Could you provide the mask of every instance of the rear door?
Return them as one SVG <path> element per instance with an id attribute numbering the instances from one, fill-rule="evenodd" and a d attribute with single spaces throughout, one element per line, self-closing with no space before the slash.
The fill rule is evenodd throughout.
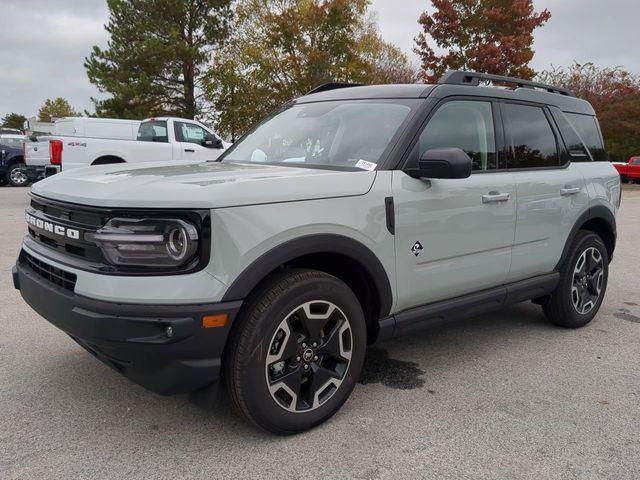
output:
<path id="1" fill-rule="evenodd" d="M 513 173 L 517 191 L 517 217 L 511 266 L 508 281 L 516 281 L 552 272 L 559 260 L 569 234 L 580 215 L 589 207 L 589 197 L 581 171 L 570 163 L 568 155 L 549 110 L 544 106 L 504 101 L 501 105 L 508 155 L 509 168 Z"/>
<path id="2" fill-rule="evenodd" d="M 411 156 L 419 156 L 429 149 L 455 147 L 463 149 L 473 160 L 473 173 L 468 179 L 415 179 L 398 170 L 393 172 L 393 197 L 395 208 L 395 225 L 397 276 L 397 308 L 401 310 L 504 284 L 508 274 L 515 228 L 515 186 L 513 175 L 500 167 L 503 141 L 500 127 L 498 106 L 490 101 L 457 98 L 441 103 L 425 126 L 412 150 Z"/>

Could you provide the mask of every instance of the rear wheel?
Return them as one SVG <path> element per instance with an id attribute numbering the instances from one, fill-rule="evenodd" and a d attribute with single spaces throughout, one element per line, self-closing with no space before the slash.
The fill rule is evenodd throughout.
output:
<path id="1" fill-rule="evenodd" d="M 5 180 L 9 186 L 19 187 L 26 186 L 28 183 L 28 179 L 25 174 L 22 173 L 23 163 L 17 163 L 19 164 L 14 164 L 9 167 L 5 175 Z"/>
<path id="2" fill-rule="evenodd" d="M 602 240 L 597 234 L 587 231 L 579 231 L 572 243 L 565 263 L 560 270 L 560 281 L 556 289 L 552 294 L 550 299 L 543 307 L 545 314 L 549 320 L 560 326 L 571 328 L 581 327 L 589 323 L 596 315 L 602 303 L 606 289 L 608 277 L 608 266 L 609 260 L 606 248 Z"/>
<path id="3" fill-rule="evenodd" d="M 341 280 L 324 273 L 311 270 L 289 270 L 271 277 L 248 301 L 247 307 L 234 329 L 225 359 L 225 378 L 234 408 L 242 417 L 263 428 L 278 434 L 292 434 L 309 429 L 327 420 L 338 410 L 351 394 L 361 371 L 366 347 L 366 328 L 362 310 L 355 295 Z"/>

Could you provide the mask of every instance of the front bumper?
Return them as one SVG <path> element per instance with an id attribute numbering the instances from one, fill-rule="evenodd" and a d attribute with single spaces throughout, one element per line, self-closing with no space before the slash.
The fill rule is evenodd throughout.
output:
<path id="1" fill-rule="evenodd" d="M 29 267 L 27 263 L 19 259 L 13 270 L 14 286 L 19 289 L 24 300 L 38 313 L 51 323 L 68 334 L 78 343 L 96 357 L 131 380 L 154 392 L 165 395 L 194 391 L 219 379 L 221 359 L 231 325 L 241 306 L 241 302 L 186 305 L 152 305 L 122 304 L 100 301 L 81 296 L 44 278 Z M 229 317 L 224 327 L 203 328 L 202 317 L 224 313 Z"/>

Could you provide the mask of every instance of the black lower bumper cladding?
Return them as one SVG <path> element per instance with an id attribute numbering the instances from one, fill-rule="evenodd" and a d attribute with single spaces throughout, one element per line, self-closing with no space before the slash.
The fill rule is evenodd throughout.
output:
<path id="1" fill-rule="evenodd" d="M 24 300 L 38 313 L 51 323 L 65 332 L 83 347 L 102 361 L 133 381 L 159 394 L 168 395 L 194 391 L 219 379 L 222 355 L 230 327 L 241 306 L 241 301 L 221 303 L 188 305 L 151 305 L 121 304 L 90 299 L 76 294 L 53 283 L 42 277 L 26 263 L 19 261 L 13 269 L 14 286 L 19 289 Z M 202 318 L 207 315 L 228 314 L 228 320 L 222 328 L 204 328 Z"/>

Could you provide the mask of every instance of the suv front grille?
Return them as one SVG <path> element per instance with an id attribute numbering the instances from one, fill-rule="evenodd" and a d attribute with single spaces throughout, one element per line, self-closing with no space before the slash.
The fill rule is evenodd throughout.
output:
<path id="1" fill-rule="evenodd" d="M 66 206 L 60 203 L 32 198 L 30 206 L 27 210 L 28 214 L 42 222 L 47 222 L 81 232 L 80 238 L 71 238 L 67 236 L 54 233 L 50 226 L 48 230 L 41 225 L 37 229 L 35 225 L 28 223 L 28 232 L 33 240 L 73 259 L 100 264 L 104 263 L 104 257 L 97 245 L 85 241 L 83 237 L 84 232 L 93 232 L 106 223 L 106 214 L 96 209 L 86 211 L 74 206 Z"/>
<path id="2" fill-rule="evenodd" d="M 77 279 L 76 275 L 53 266 L 32 256 L 23 250 L 21 256 L 24 264 L 37 275 L 46 280 L 54 284 L 72 292 L 74 291 Z"/>

